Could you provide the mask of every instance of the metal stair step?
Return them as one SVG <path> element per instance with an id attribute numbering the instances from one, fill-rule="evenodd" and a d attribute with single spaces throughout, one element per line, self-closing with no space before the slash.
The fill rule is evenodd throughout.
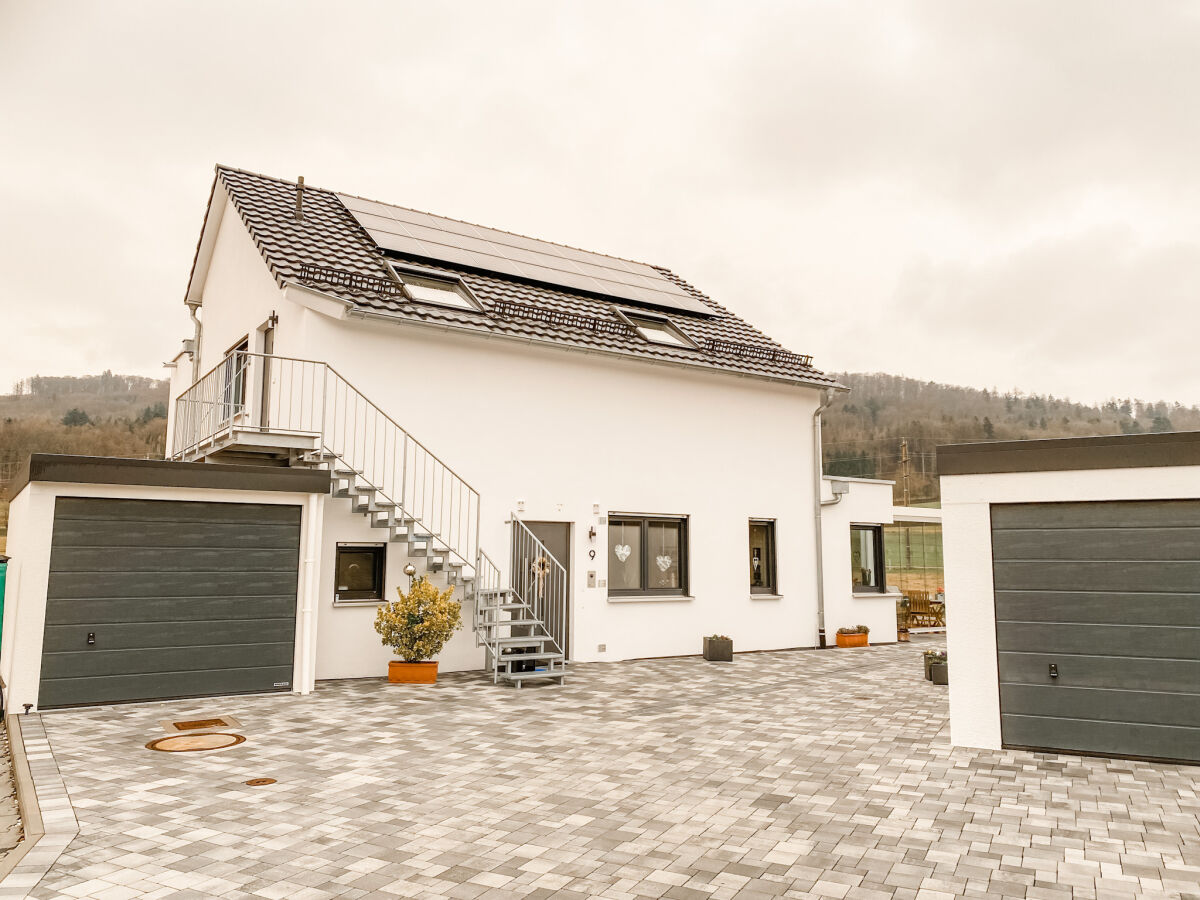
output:
<path id="1" fill-rule="evenodd" d="M 503 672 L 497 673 L 500 679 L 514 683 L 519 687 L 522 682 L 552 679 L 559 679 L 560 685 L 567 674 L 564 669 L 551 669 L 544 671 L 531 671 L 515 673 Z"/>
<path id="2" fill-rule="evenodd" d="M 501 654 L 498 658 L 500 662 L 513 661 L 561 660 L 563 660 L 563 655 L 558 652 L 550 652 L 529 653 L 515 653 Z"/>
<path id="3" fill-rule="evenodd" d="M 548 636 L 502 636 L 491 639 L 491 642 L 495 643 L 502 648 L 521 646 L 542 646 L 547 642 L 553 640 Z"/>
<path id="4" fill-rule="evenodd" d="M 482 622 L 479 624 L 484 627 L 509 626 L 536 626 L 544 624 L 538 619 L 510 619 L 508 620 L 498 620 Z"/>

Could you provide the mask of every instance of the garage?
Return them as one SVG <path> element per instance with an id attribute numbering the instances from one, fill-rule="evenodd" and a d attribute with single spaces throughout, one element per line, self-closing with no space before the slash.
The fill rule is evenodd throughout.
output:
<path id="1" fill-rule="evenodd" d="M 1083 751 L 1124 756 L 1175 759 L 1195 757 L 1200 746 L 1200 500 L 1139 501 L 998 505 L 992 507 L 992 536 L 1002 741 L 1005 746 Z"/>
<path id="2" fill-rule="evenodd" d="M 312 654 L 315 643 L 315 573 L 305 560 L 316 558 L 329 473 L 305 468 L 79 457 L 35 453 L 15 484 L 10 502 L 9 567 L 0 659 L 9 707 L 38 709 L 262 692 L 308 692 L 314 687 Z"/>
<path id="3" fill-rule="evenodd" d="M 43 708 L 173 697 L 280 690 L 291 691 L 301 511 L 300 506 L 135 499 L 59 497 L 56 503 L 48 585 L 40 696 Z"/>
<path id="4" fill-rule="evenodd" d="M 994 749 L 1011 748 L 1189 763 L 1200 763 L 1200 433 L 1175 433 L 957 445 L 939 448 L 948 618 L 951 740 L 954 745 Z"/>

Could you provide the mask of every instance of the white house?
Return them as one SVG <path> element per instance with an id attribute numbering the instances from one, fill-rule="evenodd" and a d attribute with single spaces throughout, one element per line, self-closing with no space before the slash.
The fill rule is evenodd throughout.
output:
<path id="1" fill-rule="evenodd" d="M 294 526 L 306 535 L 300 554 L 303 620 L 296 630 L 295 677 L 270 682 L 305 692 L 319 679 L 380 676 L 390 655 L 372 628 L 376 607 L 408 582 L 405 567 L 455 587 L 468 623 L 438 659 L 443 671 L 489 668 L 498 680 L 561 679 L 565 662 L 696 654 L 706 634 L 729 633 L 738 651 L 818 646 L 825 583 L 818 563 L 820 514 L 819 411 L 840 386 L 802 355 L 788 351 L 668 270 L 242 171 L 218 166 L 185 300 L 196 327 L 173 362 L 167 441 L 172 460 L 328 470 L 334 488 L 305 501 Z M 248 511 L 254 541 L 283 533 L 284 524 Z M 882 622 L 886 600 L 861 600 L 853 615 Z M 193 470 L 158 471 L 155 490 Z M 841 562 L 841 593 L 851 593 L 849 566 Z M 39 520 L 48 541 L 54 517 L 44 509 Z M 849 547 L 849 521 L 832 539 Z M 202 555 L 189 535 L 189 566 Z M 69 489 L 39 489 L 45 502 Z M 288 547 L 300 546 L 299 531 L 286 531 Z M 191 516 L 183 507 L 167 517 L 175 523 Z M 248 665 L 233 647 L 229 666 Z"/>

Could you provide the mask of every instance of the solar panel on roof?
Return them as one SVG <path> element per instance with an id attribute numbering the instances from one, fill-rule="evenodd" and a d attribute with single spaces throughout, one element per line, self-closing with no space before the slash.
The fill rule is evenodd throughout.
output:
<path id="1" fill-rule="evenodd" d="M 339 198 L 379 247 L 405 255 L 478 269 L 650 306 L 712 316 L 713 311 L 651 266 L 564 246 L 416 211 L 339 194 Z"/>

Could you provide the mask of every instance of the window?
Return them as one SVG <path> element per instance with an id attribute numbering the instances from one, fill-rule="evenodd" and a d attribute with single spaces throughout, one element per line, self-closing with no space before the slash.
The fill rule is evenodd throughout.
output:
<path id="1" fill-rule="evenodd" d="M 338 544 L 336 549 L 335 584 L 335 602 L 358 601 L 378 601 L 383 599 L 386 544 Z"/>
<path id="2" fill-rule="evenodd" d="M 775 532 L 775 522 L 771 520 L 751 520 L 749 526 L 750 584 L 751 593 L 766 594 L 777 594 Z"/>
<path id="3" fill-rule="evenodd" d="M 617 515 L 608 517 L 608 576 L 610 596 L 647 595 L 685 596 L 687 592 L 687 518 L 678 518 Z"/>
<path id="4" fill-rule="evenodd" d="M 412 301 L 479 311 L 480 306 L 470 291 L 460 279 L 453 276 L 396 266 L 395 269 L 402 282 L 405 295 Z"/>
<path id="5" fill-rule="evenodd" d="M 854 592 L 884 591 L 884 564 L 882 526 L 851 525 L 851 554 L 852 582 Z"/>
<path id="6" fill-rule="evenodd" d="M 661 317 L 633 314 L 617 311 L 620 318 L 637 331 L 639 335 L 649 342 L 693 349 L 696 345 L 667 319 Z"/>

